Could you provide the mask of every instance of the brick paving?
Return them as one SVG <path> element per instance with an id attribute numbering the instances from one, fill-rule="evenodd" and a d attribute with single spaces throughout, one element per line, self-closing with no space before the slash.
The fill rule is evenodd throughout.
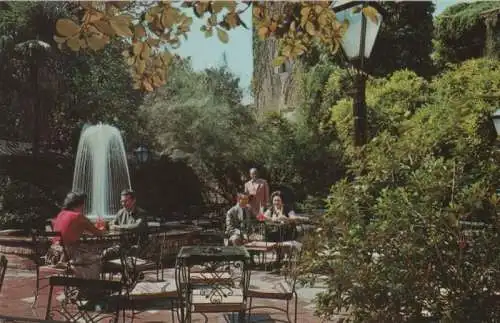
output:
<path id="1" fill-rule="evenodd" d="M 0 315 L 27 317 L 44 319 L 47 300 L 48 287 L 41 290 L 38 302 L 34 308 L 31 307 L 33 299 L 33 291 L 35 284 L 35 272 L 32 270 L 20 269 L 14 262 L 7 270 L 3 288 L 0 294 Z M 321 320 L 313 315 L 314 309 L 313 298 L 323 288 L 298 288 L 297 292 L 299 296 L 298 309 L 298 322 L 303 323 L 312 323 L 321 322 Z M 133 322 L 146 322 L 150 323 L 171 322 L 171 312 L 167 310 L 149 310 L 136 316 Z M 286 320 L 286 315 L 265 309 L 261 309 L 252 311 L 252 321 L 271 322 L 275 322 L 281 320 Z M 251 277 L 251 285 L 263 286 L 271 284 L 280 278 L 270 273 L 262 271 L 253 271 Z M 232 314 L 207 314 L 206 319 L 202 314 L 195 313 L 192 318 L 192 322 L 212 322 L 216 323 L 223 322 L 232 322 Z M 276 301 L 258 300 L 254 299 L 254 305 L 267 306 L 285 306 L 285 301 Z M 173 269 L 166 270 L 166 277 L 173 277 Z M 152 272 L 146 275 L 154 276 Z M 44 280 L 40 284 L 47 284 Z"/>

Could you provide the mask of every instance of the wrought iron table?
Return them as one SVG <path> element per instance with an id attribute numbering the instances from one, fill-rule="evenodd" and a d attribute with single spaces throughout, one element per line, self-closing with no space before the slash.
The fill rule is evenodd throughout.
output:
<path id="1" fill-rule="evenodd" d="M 238 312 L 240 321 L 245 320 L 246 301 L 250 275 L 249 267 L 250 261 L 250 256 L 247 250 L 241 246 L 187 246 L 181 248 L 177 256 L 176 275 L 176 282 L 179 294 L 182 299 L 181 319 L 185 322 L 191 322 L 191 314 L 195 312 L 203 313 Z"/>

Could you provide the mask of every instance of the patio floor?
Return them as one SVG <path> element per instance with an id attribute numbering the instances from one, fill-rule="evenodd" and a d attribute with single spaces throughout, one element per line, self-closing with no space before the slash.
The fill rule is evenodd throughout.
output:
<path id="1" fill-rule="evenodd" d="M 33 289 L 35 285 L 35 271 L 20 269 L 9 267 L 7 270 L 3 288 L 0 294 L 0 315 L 36 318 L 42 319 L 45 314 L 45 310 L 47 299 L 48 288 L 42 289 L 36 307 L 32 309 L 31 306 L 33 299 Z M 314 317 L 314 308 L 313 299 L 316 294 L 322 290 L 322 287 L 306 288 L 302 287 L 297 290 L 299 296 L 298 309 L 298 322 L 303 323 L 314 323 L 322 321 L 318 317 Z M 148 322 L 152 323 L 165 322 L 171 322 L 171 315 L 170 311 L 158 309 L 147 309 L 143 313 L 135 316 L 134 322 Z M 281 313 L 277 313 L 270 310 L 260 309 L 252 311 L 252 317 L 251 321 L 268 322 L 277 322 L 281 320 L 286 320 L 286 316 Z M 231 313 L 227 314 L 208 314 L 205 316 L 197 313 L 193 315 L 193 322 L 233 322 Z M 271 284 L 277 279 L 275 275 L 262 271 L 252 271 L 251 280 L 251 285 L 265 286 Z M 258 300 L 254 299 L 254 304 L 258 306 L 284 306 L 286 302 L 278 301 Z M 166 277 L 174 277 L 173 269 L 169 269 L 165 271 Z M 156 277 L 155 273 L 149 271 L 145 276 Z M 340 322 L 341 316 L 338 320 L 328 322 Z M 43 280 L 40 284 L 44 285 L 46 284 Z"/>

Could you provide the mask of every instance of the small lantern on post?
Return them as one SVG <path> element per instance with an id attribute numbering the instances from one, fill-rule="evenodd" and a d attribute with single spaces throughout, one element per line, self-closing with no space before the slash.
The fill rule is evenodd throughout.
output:
<path id="1" fill-rule="evenodd" d="M 135 156 L 137 160 L 138 164 L 146 164 L 150 159 L 150 152 L 148 148 L 146 146 L 142 145 L 141 144 L 134 152 Z"/>

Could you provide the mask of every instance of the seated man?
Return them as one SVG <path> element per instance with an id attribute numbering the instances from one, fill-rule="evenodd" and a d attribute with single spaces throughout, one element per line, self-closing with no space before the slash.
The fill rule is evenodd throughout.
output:
<path id="1" fill-rule="evenodd" d="M 120 200 L 122 207 L 117 213 L 114 219 L 110 224 L 110 230 L 125 230 L 136 229 L 146 225 L 145 218 L 145 211 L 136 206 L 136 199 L 135 192 L 131 190 L 127 189 L 121 192 L 121 200 Z"/>
<path id="2" fill-rule="evenodd" d="M 248 206 L 248 195 L 241 193 L 237 194 L 237 204 L 230 209 L 228 211 L 226 215 L 226 236 L 228 237 L 230 245 L 241 245 L 247 242 L 248 238 L 248 233 L 250 229 L 251 212 Z"/>
<path id="3" fill-rule="evenodd" d="M 121 191 L 121 200 L 120 200 L 122 207 L 117 213 L 109 225 L 110 231 L 138 231 L 142 232 L 140 235 L 139 244 L 145 242 L 147 237 L 147 225 L 145 215 L 145 211 L 137 207 L 135 192 L 129 189 Z M 118 244 L 105 250 L 102 257 L 106 260 L 114 259 L 119 257 L 120 247 Z M 133 242 L 134 246 L 137 242 Z"/>

